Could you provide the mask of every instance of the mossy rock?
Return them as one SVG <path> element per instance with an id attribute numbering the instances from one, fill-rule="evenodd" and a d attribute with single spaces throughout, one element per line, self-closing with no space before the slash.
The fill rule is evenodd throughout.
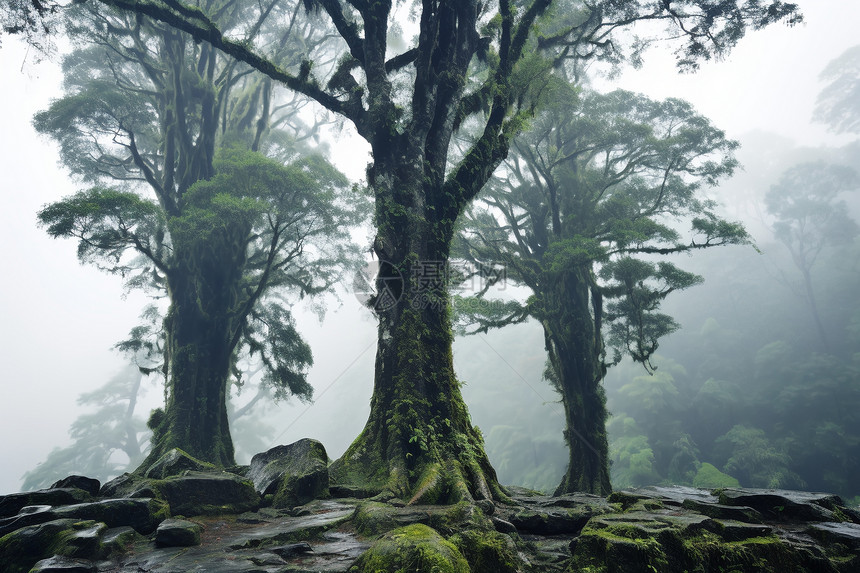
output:
<path id="1" fill-rule="evenodd" d="M 99 558 L 101 551 L 100 539 L 106 529 L 105 524 L 92 521 L 80 521 L 72 519 L 60 519 L 19 529 L 0 538 L 0 564 L 2 564 L 4 573 L 26 573 L 39 561 L 55 555 L 84 558 Z"/>
<path id="2" fill-rule="evenodd" d="M 568 571 L 586 571 L 590 573 L 652 573 L 656 571 L 668 573 L 685 573 L 689 571 L 779 573 L 787 571 L 807 573 L 850 571 L 836 567 L 820 548 L 805 544 L 790 544 L 773 535 L 764 535 L 738 541 L 729 541 L 716 534 L 706 531 L 684 533 L 675 527 L 650 528 L 638 523 L 625 524 L 619 523 L 611 527 L 586 527 L 573 546 L 573 556 Z"/>
<path id="3" fill-rule="evenodd" d="M 203 472 L 206 471 L 216 471 L 216 467 L 212 464 L 197 459 L 178 448 L 174 448 L 167 452 L 152 464 L 145 472 L 144 477 L 156 479 L 164 479 L 173 476 L 177 476 L 187 471 Z"/>
<path id="4" fill-rule="evenodd" d="M 200 524 L 191 521 L 179 519 L 168 519 L 161 523 L 156 531 L 155 538 L 156 545 L 160 547 L 187 547 L 200 545 L 203 528 Z"/>
<path id="5" fill-rule="evenodd" d="M 261 500 L 250 481 L 230 473 L 186 472 L 184 475 L 170 477 L 163 480 L 152 480 L 148 485 L 155 493 L 157 497 L 167 502 L 170 506 L 172 514 L 188 516 L 230 514 L 238 514 L 258 508 Z"/>
<path id="6" fill-rule="evenodd" d="M 61 506 L 87 502 L 92 500 L 92 496 L 87 491 L 74 487 L 68 488 L 56 488 L 11 494 L 0 497 L 0 518 L 16 516 L 23 507 L 39 505 Z"/>
<path id="7" fill-rule="evenodd" d="M 361 555 L 349 571 L 353 573 L 471 573 L 469 564 L 456 546 L 446 540 L 432 528 L 421 524 L 415 524 L 390 531 L 374 543 L 366 552 Z"/>
<path id="8" fill-rule="evenodd" d="M 289 508 L 305 504 L 315 499 L 329 497 L 329 482 L 328 457 L 323 444 L 316 440 L 304 438 L 292 444 L 279 446 L 253 457 L 247 474 L 259 494 L 263 496 L 273 495 L 272 505 L 277 508 Z"/>
<path id="9" fill-rule="evenodd" d="M 473 503 L 462 502 L 452 505 L 420 505 L 399 507 L 386 503 L 368 501 L 360 504 L 356 509 L 352 522 L 357 532 L 365 537 L 373 537 L 400 527 L 417 523 L 429 526 L 445 535 L 449 535 L 464 529 L 473 528 L 492 529 L 492 524 L 482 511 Z"/>
<path id="10" fill-rule="evenodd" d="M 470 565 L 471 573 L 516 573 L 520 570 L 516 547 L 512 539 L 508 536 L 495 531 L 479 530 L 472 529 L 460 532 L 449 539 L 460 551 Z"/>
<path id="11" fill-rule="evenodd" d="M 59 508 L 53 512 L 58 518 L 66 518 L 94 520 L 106 523 L 110 527 L 130 526 L 140 533 L 145 535 L 154 531 L 160 522 L 170 517 L 170 509 L 166 503 L 157 499 L 147 498 L 137 499 L 111 499 Z"/>
<path id="12" fill-rule="evenodd" d="M 182 475 L 169 477 L 163 480 L 144 478 L 130 474 L 125 474 L 106 484 L 102 489 L 103 494 L 132 498 L 151 497 L 167 503 L 172 514 L 190 516 L 228 514 L 237 514 L 256 509 L 261 505 L 261 499 L 250 480 L 244 479 L 235 474 L 226 472 L 200 472 L 184 471 Z"/>

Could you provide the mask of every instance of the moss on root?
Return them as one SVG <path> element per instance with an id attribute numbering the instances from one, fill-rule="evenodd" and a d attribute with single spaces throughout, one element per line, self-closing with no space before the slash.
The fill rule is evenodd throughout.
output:
<path id="1" fill-rule="evenodd" d="M 455 545 L 447 541 L 430 527 L 420 524 L 413 524 L 390 531 L 374 543 L 366 552 L 362 554 L 349 571 L 353 573 L 471 573 L 469 565 Z"/>
<path id="2" fill-rule="evenodd" d="M 472 573 L 516 573 L 519 569 L 519 562 L 515 545 L 509 536 L 493 531 L 471 529 L 460 532 L 449 539 L 461 552 L 469 564 Z"/>

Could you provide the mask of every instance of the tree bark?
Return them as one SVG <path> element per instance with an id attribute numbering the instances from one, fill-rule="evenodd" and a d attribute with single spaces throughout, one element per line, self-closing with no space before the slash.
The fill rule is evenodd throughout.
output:
<path id="1" fill-rule="evenodd" d="M 567 270 L 559 276 L 545 282 L 543 327 L 550 364 L 565 410 L 566 427 L 564 435 L 569 451 L 568 467 L 554 495 L 575 492 L 585 492 L 606 496 L 612 492 L 609 475 L 608 442 L 605 428 L 607 416 L 606 401 L 602 383 L 606 371 L 601 333 L 601 304 L 599 296 L 593 294 L 586 269 Z"/>
<path id="2" fill-rule="evenodd" d="M 434 196 L 422 169 L 410 169 L 401 162 L 393 177 L 379 171 L 385 164 L 378 156 L 372 179 L 376 185 L 378 233 L 374 249 L 380 263 L 376 298 L 371 301 L 379 322 L 374 386 L 370 415 L 362 433 L 330 470 L 333 481 L 391 493 L 411 503 L 447 503 L 475 499 L 506 499 L 485 453 L 481 431 L 472 425 L 454 370 L 449 296 L 445 279 L 453 230 L 451 220 L 445 220 L 428 207 L 424 198 Z"/>
<path id="3" fill-rule="evenodd" d="M 165 409 L 159 419 L 151 419 L 150 423 L 154 432 L 151 451 L 137 471 L 144 471 L 171 448 L 179 448 L 196 458 L 223 467 L 235 465 L 234 452 L 227 415 L 227 389 L 233 350 L 230 339 L 233 328 L 229 323 L 229 309 L 231 305 L 231 280 L 222 272 L 231 270 L 232 265 L 222 263 L 222 269 L 208 274 L 199 269 L 197 277 L 186 269 L 182 272 L 174 271 L 170 278 L 170 291 L 171 305 L 165 320 L 166 341 L 165 346 L 166 360 L 169 365 L 168 394 Z"/>

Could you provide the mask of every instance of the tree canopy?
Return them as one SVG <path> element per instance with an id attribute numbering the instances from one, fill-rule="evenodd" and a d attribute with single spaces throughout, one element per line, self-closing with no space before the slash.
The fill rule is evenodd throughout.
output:
<path id="1" fill-rule="evenodd" d="M 291 97 L 276 98 L 271 81 L 164 25 L 142 22 L 131 14 L 83 6 L 70 14 L 69 33 L 85 41 L 64 60 L 66 95 L 35 117 L 36 128 L 58 140 L 65 166 L 91 187 L 42 209 L 38 218 L 51 236 L 77 239 L 79 260 L 124 277 L 128 288 L 144 288 L 169 300 L 163 329 L 137 329 L 137 336 L 163 336 L 161 344 L 150 341 L 148 348 L 163 354 L 162 367 L 168 386 L 166 411 L 149 421 L 157 433 L 150 457 L 161 455 L 166 447 L 181 447 L 209 461 L 229 465 L 233 459 L 226 418 L 226 383 L 243 351 L 260 359 L 268 371 L 265 379 L 279 398 L 294 394 L 309 400 L 312 390 L 305 377 L 312 360 L 311 351 L 296 330 L 289 297 L 315 295 L 329 288 L 349 266 L 354 254 L 347 228 L 362 216 L 360 195 L 347 199 L 348 181 L 318 153 L 312 153 L 310 128 L 297 116 L 305 104 Z M 272 32 L 261 18 L 254 32 L 278 41 L 281 57 L 289 58 L 298 43 L 307 48 L 320 45 L 323 33 L 308 21 L 296 22 L 289 30 Z M 211 404 L 201 415 L 210 422 L 192 421 L 195 402 Z M 236 7 L 221 13 L 227 21 L 242 22 L 242 10 Z M 187 412 L 184 429 L 171 432 L 181 412 Z"/>
<path id="2" fill-rule="evenodd" d="M 599 385 L 607 365 L 604 337 L 615 353 L 614 364 L 625 354 L 649 367 L 659 339 L 679 328 L 670 316 L 659 312 L 660 304 L 670 293 L 696 284 L 701 278 L 656 258 L 750 240 L 741 226 L 719 217 L 706 188 L 732 173 L 737 164 L 733 154 L 737 146 L 683 100 L 656 101 L 626 91 L 578 93 L 572 86 L 564 86 L 555 103 L 538 116 L 531 129 L 514 141 L 512 152 L 499 176 L 489 184 L 478 206 L 465 218 L 461 254 L 474 263 L 504 265 L 506 279 L 527 287 L 532 294 L 527 301 L 496 301 L 487 305 L 463 304 L 478 311 L 461 313 L 464 326 L 477 333 L 534 318 L 543 326 L 549 359 L 547 373 L 567 406 L 570 447 L 599 462 L 572 458 L 566 488 L 607 493 L 609 483 L 603 426 L 605 415 L 590 414 L 592 428 L 583 422 L 589 415 L 571 410 L 573 404 L 585 401 L 588 412 L 605 412 Z M 494 282 L 488 281 L 482 297 Z"/>
<path id="3" fill-rule="evenodd" d="M 399 304 L 375 309 L 380 323 L 375 388 L 368 425 L 347 453 L 331 468 L 334 479 L 392 492 L 410 501 L 434 502 L 503 497 L 477 431 L 471 424 L 453 369 L 448 293 L 437 280 L 428 285 L 419 269 L 445 268 L 458 219 L 508 153 L 511 141 L 537 110 L 556 70 L 599 59 L 616 63 L 637 58 L 645 44 L 625 36 L 625 28 L 636 22 L 649 21 L 666 24 L 668 36 L 678 39 L 678 66 L 693 70 L 697 61 L 726 54 L 749 29 L 758 29 L 778 21 L 799 22 L 796 5 L 779 1 L 740 1 L 620 2 L 608 0 L 590 4 L 565 0 L 511 1 L 446 0 L 421 2 L 306 0 L 301 4 L 335 29 L 341 57 L 334 63 L 319 62 L 311 54 L 287 61 L 278 55 L 278 44 L 258 33 L 270 12 L 284 6 L 283 2 L 186 4 L 178 0 L 100 0 L 105 4 L 148 18 L 143 20 L 190 35 L 197 43 L 187 51 L 202 56 L 190 69 L 213 70 L 216 50 L 307 97 L 351 123 L 370 146 L 373 159 L 366 174 L 375 202 L 373 251 L 380 261 L 379 285 L 396 276 L 403 278 L 394 295 Z M 475 125 L 478 135 L 455 163 L 450 147 L 453 134 L 468 121 Z M 412 24 L 418 27 L 412 41 L 404 45 L 397 9 L 414 7 Z M 219 91 L 207 90 L 200 101 L 206 111 Z M 298 15 L 276 20 L 291 25 Z"/>

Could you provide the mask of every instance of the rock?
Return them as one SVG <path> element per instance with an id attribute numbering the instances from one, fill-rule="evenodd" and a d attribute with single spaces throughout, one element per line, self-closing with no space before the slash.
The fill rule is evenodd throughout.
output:
<path id="1" fill-rule="evenodd" d="M 0 538 L 0 561 L 3 565 L 3 573 L 26 573 L 39 561 L 55 555 L 82 558 L 98 558 L 100 551 L 99 538 L 106 528 L 103 524 L 90 521 L 83 521 L 72 519 L 60 519 L 21 528 Z"/>
<path id="2" fill-rule="evenodd" d="M 201 541 L 201 536 L 203 528 L 200 524 L 185 520 L 179 519 L 167 519 L 158 526 L 155 536 L 155 542 L 158 547 L 186 547 L 199 545 Z"/>
<path id="3" fill-rule="evenodd" d="M 163 479 L 168 477 L 181 475 L 184 471 L 193 471 L 197 472 L 206 471 L 215 471 L 215 467 L 213 464 L 201 461 L 191 456 L 180 449 L 174 448 L 167 452 L 148 468 L 144 475 L 146 478 Z"/>
<path id="4" fill-rule="evenodd" d="M 124 473 L 103 484 L 99 492 L 99 497 L 106 498 L 113 498 L 132 497 L 132 493 L 139 487 L 141 483 L 147 481 L 143 478 L 129 473 Z"/>
<path id="5" fill-rule="evenodd" d="M 825 523 L 817 523 L 809 526 L 809 533 L 815 538 L 826 544 L 840 543 L 854 549 L 860 549 L 860 525 L 852 523 L 834 522 L 829 522 Z"/>
<path id="6" fill-rule="evenodd" d="M 605 499 L 595 495 L 579 493 L 554 497 L 542 495 L 520 488 L 507 487 L 508 491 L 517 492 L 513 498 L 518 504 L 513 508 L 498 505 L 494 516 L 513 524 L 517 530 L 537 535 L 577 535 L 591 517 L 613 511 L 614 507 Z M 526 492 L 525 496 L 520 492 Z"/>
<path id="7" fill-rule="evenodd" d="M 301 542 L 270 548 L 268 551 L 277 555 L 283 559 L 288 560 L 300 555 L 307 553 L 312 552 L 313 548 L 306 542 Z"/>
<path id="8" fill-rule="evenodd" d="M 92 501 L 92 496 L 85 491 L 77 488 L 55 488 L 0 496 L 0 518 L 10 517 L 18 514 L 21 509 L 27 506 L 40 505 L 60 506 Z"/>
<path id="9" fill-rule="evenodd" d="M 719 490 L 719 499 L 721 504 L 737 506 L 748 506 L 767 516 L 772 519 L 785 520 L 838 521 L 832 510 L 843 505 L 841 499 L 835 495 L 824 493 L 803 492 L 773 489 L 729 488 Z"/>
<path id="10" fill-rule="evenodd" d="M 368 550 L 359 557 L 349 571 L 357 573 L 368 573 L 404 571 L 419 573 L 470 573 L 469 564 L 457 548 L 428 526 L 420 524 L 414 524 L 390 531 L 374 542 Z"/>
<path id="11" fill-rule="evenodd" d="M 257 509 L 261 501 L 251 482 L 235 474 L 227 472 L 200 472 L 184 470 L 182 475 L 174 476 L 163 479 L 154 479 L 125 474 L 104 485 L 101 491 L 102 495 L 121 496 L 133 498 L 150 497 L 162 500 L 168 504 L 173 515 L 195 516 L 224 514 L 231 513 L 236 514 Z"/>
<path id="12" fill-rule="evenodd" d="M 564 534 L 577 535 L 593 515 L 587 508 L 565 509 L 553 511 L 536 511 L 529 508 L 524 508 L 510 514 L 507 519 L 517 530 L 540 535 L 555 535 Z"/>
<path id="13" fill-rule="evenodd" d="M 373 497 L 380 492 L 374 490 L 358 487 L 346 485 L 329 485 L 329 491 L 330 495 L 335 498 L 344 498 L 365 499 Z"/>
<path id="14" fill-rule="evenodd" d="M 514 542 L 509 536 L 493 531 L 471 529 L 458 533 L 448 540 L 457 547 L 466 560 L 472 572 L 503 573 L 516 573 L 521 570 L 521 565 Z"/>
<path id="15" fill-rule="evenodd" d="M 110 528 L 105 532 L 102 541 L 102 553 L 107 557 L 124 553 L 128 551 L 134 543 L 142 537 L 132 528 L 127 526 L 119 526 L 121 527 Z"/>
<path id="16" fill-rule="evenodd" d="M 354 507 L 330 501 L 321 502 L 312 515 L 300 517 L 280 517 L 271 521 L 263 520 L 265 524 L 250 531 L 245 531 L 237 534 L 235 539 L 229 546 L 230 550 L 251 549 L 297 542 L 314 538 L 352 519 L 355 514 Z"/>
<path id="17" fill-rule="evenodd" d="M 0 536 L 23 527 L 35 525 L 59 519 L 92 520 L 105 523 L 109 527 L 129 526 L 144 534 L 148 534 L 154 531 L 159 522 L 170 516 L 169 509 L 165 502 L 145 498 L 141 499 L 115 499 L 57 507 L 52 507 L 38 506 L 40 510 L 20 514 L 12 518 L 0 520 Z"/>
<path id="18" fill-rule="evenodd" d="M 255 509 L 260 505 L 260 498 L 251 482 L 231 473 L 187 472 L 183 475 L 171 477 L 163 480 L 151 480 L 146 486 L 155 492 L 156 496 L 169 504 L 172 514 L 190 516 L 228 514 L 236 514 Z"/>
<path id="19" fill-rule="evenodd" d="M 95 573 L 98 569 L 95 563 L 91 561 L 82 559 L 75 559 L 58 556 L 38 561 L 29 573 Z"/>
<path id="20" fill-rule="evenodd" d="M 764 537 L 772 534 L 773 528 L 768 525 L 744 523 L 739 521 L 715 519 L 713 522 L 717 527 L 714 531 L 718 533 L 720 537 L 730 542 L 740 541 L 756 537 Z"/>
<path id="21" fill-rule="evenodd" d="M 728 519 L 740 521 L 748 523 L 761 523 L 763 518 L 759 512 L 749 507 L 743 506 L 733 506 L 716 503 L 703 502 L 698 500 L 687 499 L 682 502 L 683 508 L 695 511 L 713 518 L 720 519 Z"/>
<path id="22" fill-rule="evenodd" d="M 58 508 L 51 512 L 58 518 L 67 518 L 96 520 L 105 523 L 109 527 L 129 526 L 145 536 L 155 530 L 159 523 L 170 516 L 170 509 L 163 501 L 147 498 L 138 499 L 112 499 Z"/>
<path id="23" fill-rule="evenodd" d="M 322 443 L 311 439 L 302 439 L 292 444 L 273 448 L 252 458 L 247 477 L 252 480 L 257 491 L 262 495 L 275 494 L 272 503 L 274 507 L 290 507 L 304 504 L 314 499 L 329 496 L 328 458 Z"/>
<path id="24" fill-rule="evenodd" d="M 495 516 L 493 516 L 490 518 L 494 527 L 498 532 L 508 534 L 513 534 L 517 533 L 517 528 L 511 523 Z"/>
<path id="25" fill-rule="evenodd" d="M 60 488 L 76 488 L 87 492 L 92 496 L 97 496 L 101 486 L 99 480 L 78 475 L 72 475 L 58 481 L 51 486 L 51 489 Z"/>

